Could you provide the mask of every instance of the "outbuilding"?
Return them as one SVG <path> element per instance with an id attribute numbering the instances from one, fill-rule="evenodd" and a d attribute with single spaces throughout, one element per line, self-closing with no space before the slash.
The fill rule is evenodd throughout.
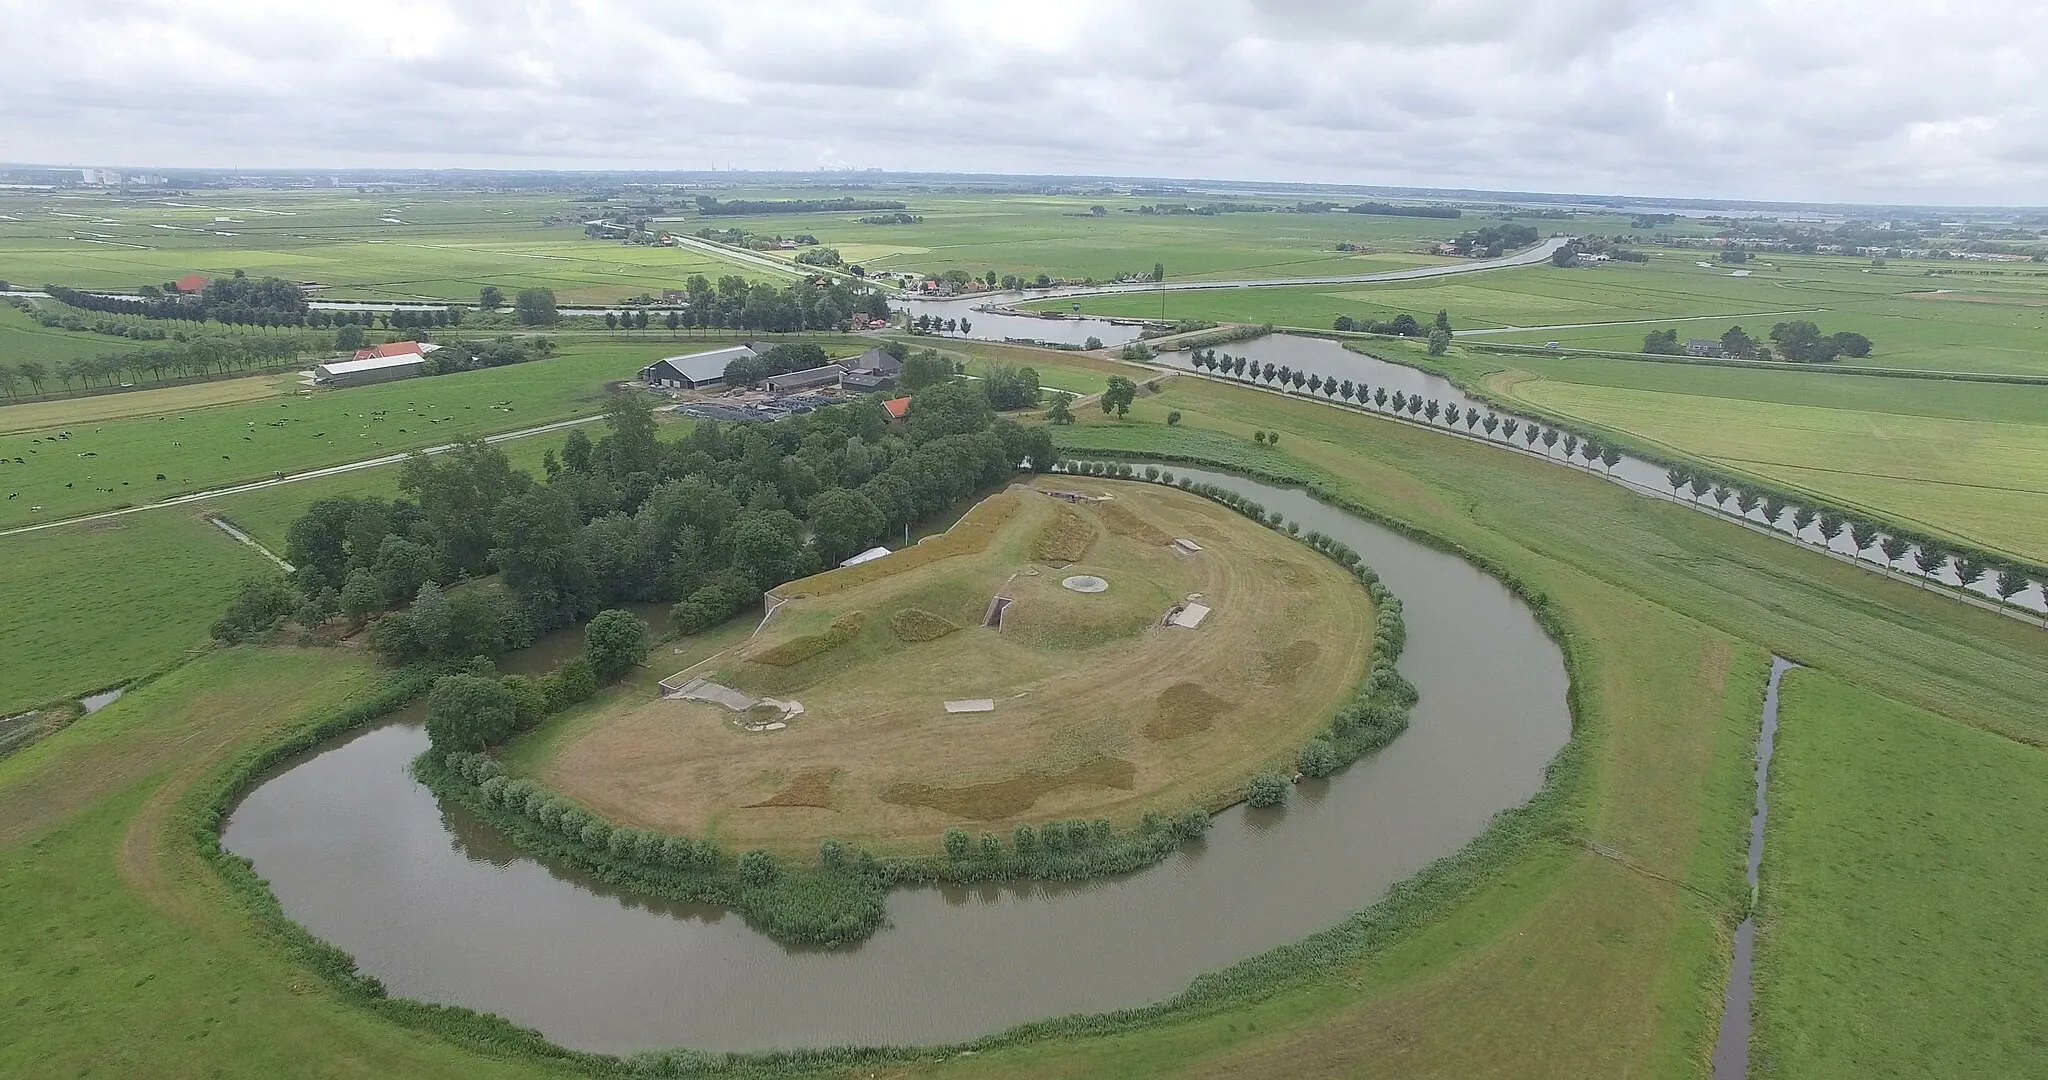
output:
<path id="1" fill-rule="evenodd" d="M 333 362 L 316 366 L 314 370 L 314 384 L 338 388 L 363 385 L 412 377 L 423 374 L 426 358 L 416 350 L 397 354 Z"/>
<path id="2" fill-rule="evenodd" d="M 837 364 L 828 364 L 820 367 L 768 377 L 762 381 L 765 389 L 772 393 L 791 393 L 824 386 L 837 386 L 846 372 L 845 368 Z"/>

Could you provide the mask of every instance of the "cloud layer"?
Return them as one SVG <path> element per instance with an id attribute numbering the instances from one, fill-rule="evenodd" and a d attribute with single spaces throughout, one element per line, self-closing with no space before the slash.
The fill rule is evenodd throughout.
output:
<path id="1" fill-rule="evenodd" d="M 1712 0 L 1361 0 L 1235 0 L 868 3 L 394 0 L 276 4 L 244 0 L 0 0 L 0 159 L 88 164 L 269 167 L 748 168 L 878 167 L 909 170 L 1121 174 L 1813 200 L 2040 204 L 2048 171 L 2046 20 L 2010 1 Z"/>

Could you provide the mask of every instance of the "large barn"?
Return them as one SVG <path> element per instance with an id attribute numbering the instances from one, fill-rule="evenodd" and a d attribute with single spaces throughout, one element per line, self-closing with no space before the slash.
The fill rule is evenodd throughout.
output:
<path id="1" fill-rule="evenodd" d="M 314 369 L 315 385 L 335 387 L 348 387 L 412 377 L 423 373 L 425 366 L 425 353 L 434 350 L 437 346 L 408 341 L 391 343 L 357 351 L 352 359 L 318 365 Z"/>
<path id="2" fill-rule="evenodd" d="M 641 370 L 640 379 L 649 386 L 673 389 L 697 389 L 722 383 L 726 366 L 734 360 L 756 357 L 760 350 L 742 344 L 697 353 L 663 358 Z"/>

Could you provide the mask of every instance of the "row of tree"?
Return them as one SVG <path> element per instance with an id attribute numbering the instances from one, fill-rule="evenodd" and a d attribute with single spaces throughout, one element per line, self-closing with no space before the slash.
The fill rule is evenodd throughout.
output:
<path id="1" fill-rule="evenodd" d="M 1844 528 L 1851 528 L 1858 552 L 1882 550 L 1890 566 L 1911 554 L 1922 573 L 1933 576 L 1948 568 L 1965 588 L 1990 580 L 1994 594 L 2007 601 L 2025 591 L 2035 578 L 2029 569 L 1999 560 L 1981 552 L 1959 552 L 1936 538 L 1922 537 L 1866 519 L 1792 504 L 1782 496 L 1758 491 L 1732 480 L 1716 479 L 1699 470 L 1675 466 L 1667 470 L 1667 481 L 1675 495 L 1689 490 L 1695 502 L 1710 494 L 1717 509 L 1732 498 L 1741 517 L 1760 507 L 1773 528 L 1789 519 L 1794 537 L 1802 538 L 1807 526 L 1819 520 L 1825 540 L 1831 544 Z M 1562 445 L 1564 460 L 1582 459 L 1589 469 L 1596 466 L 1610 473 L 1623 460 L 1623 452 L 1600 438 L 1423 396 L 1312 374 L 1283 365 L 1262 364 L 1210 351 L 1191 354 L 1191 365 L 1222 375 L 1314 393 L 1423 420 L 1513 442 L 1519 434 L 1525 448 L 1533 452 L 1540 443 L 1546 457 Z"/>
<path id="2" fill-rule="evenodd" d="M 48 283 L 42 289 L 54 300 L 84 310 L 154 319 L 173 319 L 196 322 L 213 321 L 233 325 L 305 326 L 309 307 L 303 291 L 296 283 L 272 277 L 251 280 L 239 269 L 232 276 L 212 279 L 198 293 L 166 294 L 153 286 L 145 286 L 139 298 L 109 296 Z"/>
<path id="3" fill-rule="evenodd" d="M 1805 363 L 1829 362 L 1843 356 L 1862 359 L 1872 352 L 1872 341 L 1862 334 L 1846 330 L 1826 335 L 1811 321 L 1795 320 L 1775 324 L 1769 331 L 1769 344 L 1755 340 L 1739 325 L 1730 326 L 1714 343 L 1714 354 L 1735 358 L 1765 360 L 1780 357 L 1789 361 Z M 1684 355 L 1688 345 L 1680 343 L 1676 329 L 1667 328 L 1646 333 L 1641 352 L 1658 355 Z"/>
<path id="4" fill-rule="evenodd" d="M 0 365 L 0 391 L 11 398 L 26 390 L 33 395 L 43 395 L 52 379 L 61 382 L 65 390 L 113 385 L 124 380 L 135 382 L 160 381 L 170 378 L 200 377 L 240 370 L 273 368 L 291 364 L 304 355 L 328 351 L 322 343 L 290 335 L 238 335 L 199 338 L 94 357 L 78 358 L 48 364 L 35 360 Z"/>

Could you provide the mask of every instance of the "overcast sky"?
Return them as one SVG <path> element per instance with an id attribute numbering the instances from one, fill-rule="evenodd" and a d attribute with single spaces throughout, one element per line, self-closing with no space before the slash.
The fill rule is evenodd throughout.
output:
<path id="1" fill-rule="evenodd" d="M 0 0 L 0 160 L 187 167 L 818 168 L 1116 174 L 1826 201 L 2048 204 L 2048 18 L 2031 0 L 1352 0 L 917 2 L 382 0 L 131 0 Z"/>

